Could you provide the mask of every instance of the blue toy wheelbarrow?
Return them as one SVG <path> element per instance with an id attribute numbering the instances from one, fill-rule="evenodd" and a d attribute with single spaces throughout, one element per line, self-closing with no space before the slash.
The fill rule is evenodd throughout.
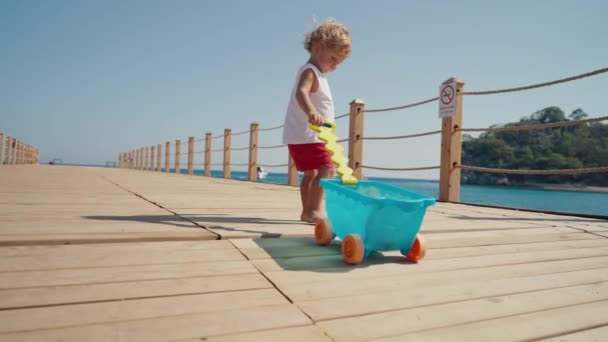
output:
<path id="1" fill-rule="evenodd" d="M 435 204 L 435 198 L 410 191 L 381 182 L 366 180 L 359 180 L 353 176 L 353 170 L 346 165 L 348 161 L 342 154 L 343 149 L 337 142 L 334 123 L 326 122 L 322 126 L 310 125 L 311 129 L 319 133 L 319 139 L 325 142 L 325 148 L 332 156 L 332 161 L 337 167 L 336 171 L 342 179 L 322 179 L 319 184 L 325 191 L 327 218 L 318 222 L 315 227 L 315 241 L 321 245 L 328 245 L 336 236 L 342 240 L 341 252 L 346 263 L 355 265 L 375 251 L 399 250 L 409 260 L 417 262 L 425 256 L 427 244 L 419 232 L 427 207 Z"/>
<path id="2" fill-rule="evenodd" d="M 355 265 L 359 263 L 373 252 L 378 251 L 400 250 L 410 261 L 419 261 L 425 256 L 426 250 L 425 241 L 419 231 L 427 208 L 435 203 L 434 198 L 397 187 L 381 182 L 366 180 L 359 180 L 356 185 L 344 185 L 339 179 L 322 179 L 319 184 L 325 189 L 327 218 L 318 222 L 315 227 L 315 241 L 321 245 L 328 245 L 336 236 L 342 240 L 341 252 L 346 263 Z"/>

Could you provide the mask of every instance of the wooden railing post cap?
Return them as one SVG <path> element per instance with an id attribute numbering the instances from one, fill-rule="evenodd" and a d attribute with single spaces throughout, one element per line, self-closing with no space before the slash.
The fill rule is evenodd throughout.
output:
<path id="1" fill-rule="evenodd" d="M 348 104 L 352 104 L 350 105 L 354 104 L 358 104 L 363 105 L 366 103 L 361 99 L 355 99 Z"/>
<path id="2" fill-rule="evenodd" d="M 442 84 L 446 84 L 449 83 L 454 82 L 461 86 L 464 85 L 464 81 L 461 79 L 457 77 L 451 77 L 442 83 Z"/>

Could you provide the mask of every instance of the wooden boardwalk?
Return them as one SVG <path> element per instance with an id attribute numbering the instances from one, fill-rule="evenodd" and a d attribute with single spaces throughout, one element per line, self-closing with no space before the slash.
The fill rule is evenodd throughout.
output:
<path id="1" fill-rule="evenodd" d="M 430 247 L 426 258 L 417 264 L 407 263 L 397 252 L 374 255 L 357 267 L 343 265 L 337 240 L 328 248 L 313 245 L 312 226 L 297 222 L 299 203 L 297 188 L 267 184 L 122 169 L 46 166 L 0 166 L 0 341 L 415 341 L 608 341 L 608 221 L 442 203 L 428 209 L 422 228 Z"/>

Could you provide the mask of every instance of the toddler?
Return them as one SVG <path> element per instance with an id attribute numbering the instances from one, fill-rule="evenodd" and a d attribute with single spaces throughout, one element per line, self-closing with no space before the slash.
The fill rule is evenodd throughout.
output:
<path id="1" fill-rule="evenodd" d="M 319 185 L 319 180 L 323 178 L 330 178 L 334 176 L 334 167 L 331 161 L 331 157 L 324 147 L 324 143 L 317 138 L 317 133 L 309 129 L 309 124 L 322 125 L 324 121 L 334 122 L 334 106 L 329 85 L 325 75 L 335 70 L 349 55 L 351 51 L 351 41 L 350 34 L 346 27 L 342 24 L 332 19 L 320 24 L 311 32 L 307 34 L 304 45 L 310 56 L 307 62 L 298 70 L 285 117 L 283 135 L 283 143 L 288 145 L 289 153 L 295 164 L 297 170 L 304 173 L 300 186 L 300 192 L 302 204 L 301 220 L 310 223 L 315 223 L 325 216 L 322 206 L 324 194 L 323 190 Z"/>

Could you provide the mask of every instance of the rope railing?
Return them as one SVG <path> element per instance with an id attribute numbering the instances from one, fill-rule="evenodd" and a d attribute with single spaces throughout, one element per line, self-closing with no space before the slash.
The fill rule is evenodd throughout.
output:
<path id="1" fill-rule="evenodd" d="M 283 145 L 266 146 L 258 146 L 258 149 L 273 149 L 285 147 L 288 145 L 285 144 L 281 144 Z"/>
<path id="2" fill-rule="evenodd" d="M 342 114 L 335 117 L 336 120 L 346 117 L 350 115 L 350 113 L 345 113 L 347 114 Z"/>
<path id="3" fill-rule="evenodd" d="M 539 170 L 517 169 L 509 169 L 491 168 L 474 166 L 466 165 L 457 165 L 456 168 L 461 168 L 462 170 L 466 170 L 493 173 L 508 174 L 531 175 L 554 175 L 577 174 L 597 173 L 608 172 L 608 167 L 594 167 L 586 168 L 570 169 L 548 170 Z"/>
<path id="4" fill-rule="evenodd" d="M 535 84 L 531 85 L 512 88 L 500 89 L 496 90 L 480 91 L 470 91 L 462 92 L 462 95 L 488 95 L 493 94 L 513 92 L 526 90 L 544 87 L 567 82 L 584 78 L 608 72 L 608 67 L 600 69 L 578 75 L 556 80 L 552 81 Z"/>
<path id="5" fill-rule="evenodd" d="M 606 73 L 608 68 L 602 68 L 593 71 L 551 81 L 510 88 L 476 91 L 465 91 L 463 82 L 454 77 L 442 83 L 442 88 L 456 84 L 452 105 L 454 109 L 449 117 L 443 116 L 445 112 L 440 113 L 442 123 L 440 129 L 418 133 L 389 136 L 368 136 L 364 134 L 364 114 L 402 110 L 438 102 L 439 97 L 433 97 L 403 105 L 383 108 L 366 109 L 364 101 L 356 99 L 350 103 L 350 111 L 336 116 L 336 121 L 348 117 L 352 120 L 343 127 L 348 126 L 348 137 L 336 141 L 340 143 L 347 143 L 349 150 L 349 165 L 353 168 L 355 176 L 362 177 L 361 169 L 385 171 L 409 171 L 440 170 L 440 189 L 439 200 L 459 202 L 460 182 L 460 171 L 485 172 L 504 174 L 535 175 L 550 175 L 583 174 L 608 172 L 608 166 L 597 167 L 593 164 L 576 169 L 546 170 L 507 169 L 465 165 L 460 165 L 462 157 L 461 132 L 500 132 L 565 127 L 592 123 L 608 120 L 608 116 L 547 123 L 511 123 L 506 126 L 497 126 L 485 128 L 461 128 L 463 116 L 462 95 L 486 95 L 522 91 L 555 85 Z M 368 165 L 363 162 L 363 140 L 396 140 L 416 138 L 441 134 L 441 165 L 432 166 L 410 167 L 380 166 Z M 188 145 L 189 173 L 194 165 L 204 165 L 206 169 L 223 165 L 225 173 L 232 166 L 251 166 L 250 163 L 231 163 L 229 152 L 279 149 L 288 146 L 283 144 L 260 146 L 258 142 L 258 132 L 268 132 L 282 129 L 285 125 L 280 125 L 264 128 L 252 123 L 249 129 L 234 133 L 227 128 L 222 135 L 214 136 L 208 132 L 205 138 L 192 139 L 197 143 L 205 141 L 206 148 L 195 151 Z M 292 163 L 274 164 L 255 163 L 266 168 L 288 168 L 288 184 L 297 185 L 297 171 Z M 137 154 L 138 161 L 129 163 L 141 169 L 148 167 L 147 155 L 144 163 L 143 148 L 127 153 L 131 159 Z M 232 148 L 229 137 L 250 134 L 250 144 L 244 147 Z M 212 150 L 207 144 L 209 138 L 216 140 L 226 138 L 227 145 Z M 207 152 L 224 152 L 224 161 L 220 163 L 212 163 Z M 193 154 L 204 154 L 206 163 L 194 164 L 191 158 Z M 181 160 L 185 159 L 184 143 L 189 140 L 183 138 Z M 247 172 L 256 172 L 251 167 Z M 249 175 L 251 179 L 255 179 L 255 175 Z"/>
<path id="6" fill-rule="evenodd" d="M 281 126 L 278 126 L 270 128 L 258 128 L 258 131 L 270 131 L 282 128 L 285 126 L 283 125 L 279 125 Z"/>
<path id="7" fill-rule="evenodd" d="M 539 129 L 560 127 L 573 126 L 587 123 L 598 122 L 608 120 L 608 116 L 603 116 L 601 117 L 578 120 L 556 122 L 554 123 L 541 124 L 527 125 L 516 126 L 502 127 L 480 128 L 458 128 L 454 130 L 459 131 L 466 132 L 483 131 L 497 132 L 502 131 L 515 131 L 524 130 Z"/>
<path id="8" fill-rule="evenodd" d="M 272 168 L 286 167 L 289 165 L 287 164 L 257 164 L 263 167 Z"/>
<path id="9" fill-rule="evenodd" d="M 11 165 L 40 164 L 40 151 L 36 146 L 22 141 L 6 133 L 0 132 L 0 167 Z"/>
<path id="10" fill-rule="evenodd" d="M 400 167 L 402 168 L 381 167 L 364 165 L 360 165 L 361 168 L 368 169 L 378 170 L 391 171 L 410 171 L 429 170 L 438 169 L 441 167 L 439 166 L 416 167 L 406 168 Z"/>
<path id="11" fill-rule="evenodd" d="M 431 131 L 422 133 L 406 135 L 398 136 L 394 136 L 374 137 L 363 137 L 360 139 L 367 140 L 389 140 L 404 139 L 418 137 L 432 135 L 439 134 L 443 131 L 439 130 L 435 130 L 437 131 Z"/>
<path id="12" fill-rule="evenodd" d="M 250 133 L 250 130 L 248 130 L 244 131 L 235 133 L 231 133 L 232 136 L 237 136 L 245 134 Z"/>
<path id="13" fill-rule="evenodd" d="M 416 107 L 422 105 L 433 102 L 438 100 L 438 97 L 434 97 L 429 99 L 413 103 L 400 106 L 384 108 L 376 109 L 366 109 L 365 111 L 366 113 L 379 112 L 392 111 L 410 108 Z"/>

